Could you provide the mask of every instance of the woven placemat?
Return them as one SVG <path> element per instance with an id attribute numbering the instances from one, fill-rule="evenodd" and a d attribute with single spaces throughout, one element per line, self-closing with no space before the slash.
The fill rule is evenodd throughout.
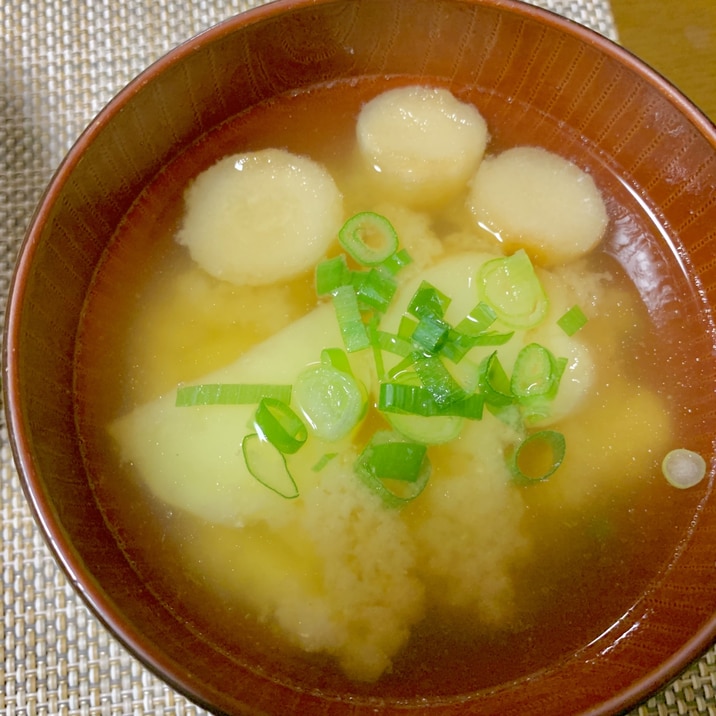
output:
<path id="1" fill-rule="evenodd" d="M 61 0 L 3 0 L 0 6 L 0 270 L 0 312 L 4 312 L 8 284 L 18 247 L 40 194 L 67 150 L 90 120 L 117 91 L 153 61 L 179 43 L 231 15 L 261 4 L 261 0 Z M 123 649 L 93 616 L 70 587 L 44 543 L 25 502 L 10 453 L 4 421 L 0 415 L 0 561 L 3 589 L 0 605 L 0 712 L 10 715 L 52 714 L 117 716 L 149 714 L 205 714 L 155 677 Z M 716 714 L 716 652 L 711 650 L 672 684 L 634 711 L 633 715 Z M 535 3 L 585 24 L 613 39 L 618 39 L 608 0 L 540 0 Z"/>

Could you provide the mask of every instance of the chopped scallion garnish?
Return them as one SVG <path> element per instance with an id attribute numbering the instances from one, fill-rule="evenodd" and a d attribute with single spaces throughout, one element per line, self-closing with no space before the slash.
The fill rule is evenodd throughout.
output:
<path id="1" fill-rule="evenodd" d="M 529 436 L 518 446 L 513 455 L 510 464 L 513 476 L 517 481 L 527 484 L 543 481 L 550 477 L 562 464 L 566 450 L 565 438 L 562 433 L 552 430 L 543 430 Z"/>
<path id="2" fill-rule="evenodd" d="M 244 437 L 241 447 L 246 466 L 252 476 L 263 485 L 286 499 L 293 499 L 299 496 L 298 488 L 293 477 L 288 469 L 284 455 L 273 444 L 256 433 L 250 433 Z"/>
<path id="3" fill-rule="evenodd" d="M 420 415 L 424 417 L 445 416 L 462 417 L 475 420 L 480 420 L 482 416 L 484 400 L 482 395 L 475 393 L 463 396 L 446 404 L 440 404 L 434 398 L 431 392 L 422 386 L 400 382 L 385 382 L 380 385 L 378 404 L 378 409 L 385 412 Z"/>
<path id="4" fill-rule="evenodd" d="M 687 489 L 694 486 L 703 480 L 706 474 L 707 468 L 706 462 L 700 454 L 684 448 L 678 448 L 669 452 L 662 461 L 662 473 L 670 484 L 680 489 Z"/>
<path id="5" fill-rule="evenodd" d="M 398 236 L 393 226 L 387 218 L 374 212 L 361 212 L 348 219 L 340 230 L 338 237 L 340 243 L 350 256 L 361 265 L 370 266 L 376 266 L 384 262 L 395 253 L 398 247 Z"/>
<path id="6" fill-rule="evenodd" d="M 458 437 L 463 427 L 464 419 L 456 416 L 434 416 L 426 417 L 413 414 L 387 413 L 386 417 L 391 426 L 399 433 L 407 439 L 427 445 L 435 445 L 444 444 Z"/>
<path id="7" fill-rule="evenodd" d="M 291 385 L 255 384 L 221 384 L 204 384 L 185 386 L 181 386 L 177 389 L 176 402 L 176 407 L 189 407 L 209 405 L 234 405 L 257 404 L 264 398 L 271 398 L 287 402 L 291 400 Z"/>
<path id="8" fill-rule="evenodd" d="M 321 262 L 316 266 L 315 275 L 315 280 L 316 292 L 318 296 L 324 296 L 332 293 L 341 286 L 347 285 L 351 283 L 353 274 L 348 267 L 344 255 L 338 256 Z"/>
<path id="9" fill-rule="evenodd" d="M 455 328 L 458 332 L 471 336 L 477 336 L 483 333 L 493 324 L 497 317 L 494 309 L 484 302 L 480 302 L 475 307 L 466 317 L 459 322 Z"/>
<path id="10" fill-rule="evenodd" d="M 487 331 L 474 335 L 469 335 L 453 329 L 450 332 L 447 339 L 441 349 L 441 355 L 455 363 L 459 363 L 471 349 L 480 346 L 496 346 L 505 344 L 513 337 L 514 333 L 500 333 L 492 331 Z"/>
<path id="11" fill-rule="evenodd" d="M 415 371 L 419 377 L 423 386 L 430 392 L 436 402 L 441 405 L 445 405 L 465 397 L 465 392 L 448 370 L 439 356 L 431 355 L 418 355 L 413 364 Z"/>
<path id="12" fill-rule="evenodd" d="M 414 294 L 409 303 L 406 311 L 417 318 L 425 316 L 432 316 L 440 318 L 444 316 L 451 301 L 449 297 L 434 286 L 424 280 Z"/>
<path id="13" fill-rule="evenodd" d="M 548 305 L 548 300 L 540 281 L 528 256 L 524 250 L 520 249 L 511 256 L 492 259 L 484 263 L 478 271 L 477 282 L 479 298 L 491 307 L 501 322 L 508 326 L 516 328 L 530 328 L 540 322 L 545 316 Z"/>
<path id="14" fill-rule="evenodd" d="M 323 364 L 307 368 L 297 378 L 294 385 L 294 398 L 300 411 L 310 426 L 313 433 L 323 440 L 332 441 L 339 440 L 348 434 L 356 425 L 365 412 L 366 402 L 363 390 L 356 379 L 350 374 L 331 365 Z"/>
<path id="15" fill-rule="evenodd" d="M 419 357 L 417 353 L 411 350 L 411 352 L 403 358 L 385 374 L 385 380 L 393 380 L 395 379 L 406 371 L 413 371 L 415 360 Z"/>
<path id="16" fill-rule="evenodd" d="M 414 349 L 411 342 L 398 335 L 381 331 L 377 331 L 378 344 L 381 350 L 404 357 L 410 354 Z"/>
<path id="17" fill-rule="evenodd" d="M 337 457 L 338 453 L 333 452 L 331 453 L 324 453 L 314 465 L 312 469 L 315 472 L 319 472 L 325 468 L 327 464 Z"/>
<path id="18" fill-rule="evenodd" d="M 380 379 L 385 373 L 385 366 L 383 358 L 383 352 L 380 335 L 378 330 L 379 320 L 378 316 L 372 316 L 367 325 L 367 329 L 375 364 L 376 374 Z"/>
<path id="19" fill-rule="evenodd" d="M 260 401 L 254 416 L 254 425 L 259 436 L 266 439 L 282 453 L 293 454 L 304 444 L 307 438 L 307 429 L 303 422 L 287 403 L 271 398 L 265 398 Z"/>
<path id="20" fill-rule="evenodd" d="M 367 271 L 354 272 L 352 282 L 355 289 L 359 304 L 367 309 L 371 309 L 381 313 L 385 312 L 397 289 L 397 284 L 391 276 L 383 274 L 374 268 Z"/>
<path id="21" fill-rule="evenodd" d="M 401 507 L 417 497 L 424 489 L 429 479 L 431 468 L 425 445 L 405 440 L 390 434 L 377 433 L 363 451 L 356 461 L 355 468 L 357 476 L 390 507 Z"/>
<path id="22" fill-rule="evenodd" d="M 418 350 L 429 353 L 436 353 L 440 351 L 445 344 L 451 331 L 450 325 L 440 318 L 434 315 L 427 314 L 420 317 L 417 325 L 412 333 L 411 338 L 414 345 Z"/>
<path id="23" fill-rule="evenodd" d="M 333 302 L 340 331 L 347 351 L 353 352 L 365 349 L 371 345 L 361 314 L 355 289 L 349 285 L 338 287 L 332 294 Z"/>
<path id="24" fill-rule="evenodd" d="M 348 374 L 352 376 L 352 371 L 348 357 L 345 351 L 339 348 L 326 348 L 321 351 L 321 364 L 332 366 L 338 370 Z"/>
<path id="25" fill-rule="evenodd" d="M 498 407 L 504 407 L 510 405 L 514 402 L 514 397 L 511 391 L 510 384 L 510 380 L 502 364 L 496 351 L 483 360 L 480 366 L 479 384 L 481 393 L 485 401 L 489 406 Z"/>
<path id="26" fill-rule="evenodd" d="M 401 318 L 398 330 L 398 334 L 401 338 L 406 339 L 410 339 L 413 333 L 417 326 L 417 321 L 413 318 L 409 316 L 403 315 Z"/>
<path id="27" fill-rule="evenodd" d="M 553 397 L 555 396 L 566 361 L 560 363 L 548 349 L 538 343 L 531 343 L 521 349 L 515 361 L 510 384 L 511 393 L 518 399 L 537 397 Z"/>
<path id="28" fill-rule="evenodd" d="M 557 323 L 568 336 L 572 336 L 586 324 L 588 319 L 581 309 L 578 305 L 574 305 L 557 320 Z"/>
<path id="29" fill-rule="evenodd" d="M 426 446 L 420 443 L 395 441 L 370 445 L 370 468 L 375 475 L 381 479 L 390 479 L 413 483 L 418 480 L 421 468 L 426 452 Z"/>
<path id="30" fill-rule="evenodd" d="M 412 263 L 412 259 L 407 250 L 403 248 L 392 254 L 381 263 L 377 268 L 393 276 L 397 275 L 402 268 Z"/>

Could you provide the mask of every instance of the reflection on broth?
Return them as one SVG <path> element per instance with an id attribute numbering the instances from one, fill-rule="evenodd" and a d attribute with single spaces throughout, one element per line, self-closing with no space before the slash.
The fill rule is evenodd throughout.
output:
<path id="1" fill-rule="evenodd" d="M 689 446 L 679 424 L 692 388 L 685 380 L 674 386 L 660 366 L 674 361 L 679 338 L 658 313 L 693 295 L 655 227 L 630 192 L 571 136 L 565 139 L 571 162 L 549 154 L 550 185 L 535 206 L 519 207 L 517 180 L 500 176 L 500 158 L 515 146 L 539 145 L 493 96 L 485 107 L 489 141 L 460 165 L 465 175 L 438 187 L 445 153 L 482 137 L 481 117 L 446 93 L 412 89 L 406 113 L 428 128 L 453 115 L 472 129 L 432 154 L 419 148 L 421 166 L 405 174 L 405 158 L 417 149 L 379 113 L 355 133 L 362 106 L 390 85 L 367 80 L 357 85 L 319 87 L 254 108 L 228 122 L 174 161 L 141 196 L 106 253 L 86 305 L 76 357 L 77 421 L 97 499 L 139 573 L 181 619 L 235 656 L 279 677 L 328 692 L 344 688 L 380 696 L 449 695 L 492 686 L 545 668 L 594 640 L 620 620 L 668 564 L 686 533 L 700 490 L 676 491 L 660 476 L 659 463 L 672 448 Z M 315 264 L 345 252 L 336 237 L 342 222 L 360 211 L 387 217 L 412 262 L 396 272 L 397 289 L 374 324 L 396 346 L 404 335 L 413 354 L 371 347 L 343 353 L 349 367 L 328 366 L 350 376 L 366 405 L 335 440 L 310 427 L 304 446 L 283 456 L 299 496 L 289 500 L 251 464 L 241 440 L 253 430 L 257 404 L 175 407 L 177 386 L 203 384 L 292 384 L 292 407 L 309 421 L 309 409 L 296 403 L 296 386 L 308 367 L 321 366 L 323 349 L 345 347 L 333 299 L 315 294 Z M 266 234 L 225 277 L 222 256 L 232 246 L 218 237 L 207 267 L 185 227 L 184 191 L 197 176 L 231 154 L 290 174 L 294 155 L 308 158 L 332 193 L 320 228 L 325 244 L 297 273 L 283 265 L 273 281 L 263 246 L 282 225 L 286 191 L 266 202 L 275 215 Z M 442 412 L 426 418 L 378 410 L 379 382 L 426 388 L 437 407 L 454 406 L 408 358 L 415 353 L 449 366 L 461 396 L 480 394 L 481 418 Z M 405 483 L 420 483 L 423 474 L 381 482 L 357 475 L 366 447 L 383 441 L 428 447 L 418 458 L 430 477 L 415 499 Z M 558 468 L 544 480 L 529 480 L 515 470 L 515 449 L 535 433 L 563 436 L 566 451 L 556 459 L 550 442 L 537 453 Z M 485 302 L 491 309 L 490 340 L 451 362 L 444 351 L 463 320 Z M 426 283 L 451 301 L 430 317 L 431 329 L 448 326 L 433 343 L 404 330 L 406 312 L 419 327 L 423 309 L 407 310 Z M 529 253 L 519 271 L 538 288 L 528 312 L 496 282 L 495 272 L 518 271 L 504 259 Z M 532 150 L 511 155 L 527 175 L 548 152 Z M 571 334 L 557 323 L 575 305 L 588 320 Z M 576 222 L 574 205 L 589 205 L 587 225 L 565 232 L 555 221 Z M 508 192 L 509 231 L 500 227 L 504 196 L 486 196 L 497 183 Z M 505 369 L 510 400 L 484 397 L 501 390 L 498 366 Z M 580 187 L 561 202 L 557 188 L 574 179 Z M 438 96 L 438 118 L 423 113 Z M 554 365 L 546 372 L 528 373 L 541 361 Z M 479 179 L 483 165 L 491 172 L 486 183 Z M 535 394 L 539 381 L 555 384 Z M 464 97 L 481 108 L 480 95 Z M 314 387 L 304 400 L 314 408 Z M 247 269 L 255 259 L 262 275 Z"/>

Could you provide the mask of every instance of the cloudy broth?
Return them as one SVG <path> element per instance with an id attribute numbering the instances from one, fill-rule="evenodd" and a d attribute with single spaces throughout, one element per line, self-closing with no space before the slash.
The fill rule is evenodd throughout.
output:
<path id="1" fill-rule="evenodd" d="M 674 381 L 664 365 L 679 371 L 679 338 L 660 316 L 675 307 L 699 321 L 697 296 L 662 240 L 660 228 L 617 176 L 564 127 L 547 116 L 528 115 L 500 96 L 452 88 L 456 95 L 477 105 L 491 129 L 490 153 L 519 144 L 535 144 L 556 150 L 593 172 L 607 204 L 611 224 L 603 244 L 586 260 L 585 272 L 611 276 L 599 316 L 582 330 L 597 364 L 597 384 L 638 382 L 664 406 L 670 428 L 668 439 L 646 458 L 638 476 L 592 493 L 587 480 L 584 497 L 563 505 L 557 487 L 547 484 L 521 489 L 525 507 L 519 530 L 530 539 L 529 553 L 508 566 L 515 593 L 514 610 L 506 623 L 491 629 L 465 605 L 448 608 L 430 600 L 440 589 L 439 580 L 426 578 L 425 616 L 412 626 L 410 638 L 393 659 L 393 667 L 374 683 L 351 682 L 328 656 L 304 653 L 256 615 L 192 553 L 195 545 L 203 540 L 230 551 L 237 530 L 210 524 L 156 500 L 121 459 L 106 427 L 116 417 L 185 381 L 196 380 L 269 336 L 276 326 L 304 315 L 316 305 L 312 271 L 277 288 L 238 290 L 194 275 L 189 257 L 173 240 L 181 218 L 183 190 L 193 176 L 227 154 L 276 146 L 310 156 L 327 167 L 344 193 L 347 215 L 376 199 L 353 181 L 350 170 L 356 116 L 362 103 L 390 85 L 384 80 L 366 80 L 314 89 L 278 99 L 233 118 L 180 155 L 143 193 L 110 244 L 87 298 L 76 354 L 76 410 L 87 466 L 99 504 L 128 557 L 150 589 L 193 629 L 208 635 L 239 662 L 256 663 L 279 678 L 328 691 L 346 690 L 383 696 L 450 695 L 485 688 L 543 669 L 589 644 L 620 621 L 668 565 L 684 539 L 704 490 L 678 491 L 668 486 L 658 470 L 664 449 L 689 445 L 688 405 L 699 378 Z M 438 235 L 453 231 L 456 215 L 449 206 L 429 216 Z M 437 477 L 452 468 L 436 449 L 434 463 Z M 406 521 L 422 519 L 418 500 L 407 509 Z M 196 306 L 194 296 L 205 294 L 208 306 Z M 280 305 L 280 319 L 264 307 Z M 271 539 L 257 529 L 249 539 Z"/>

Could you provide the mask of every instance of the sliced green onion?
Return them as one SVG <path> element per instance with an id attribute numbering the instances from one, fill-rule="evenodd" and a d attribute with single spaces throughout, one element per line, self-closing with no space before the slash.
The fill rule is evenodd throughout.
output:
<path id="1" fill-rule="evenodd" d="M 181 386 L 177 389 L 176 402 L 176 407 L 188 407 L 208 405 L 238 405 L 259 403 L 262 398 L 272 398 L 286 402 L 291 400 L 291 385 L 255 384 L 198 384 L 200 385 Z"/>
<path id="2" fill-rule="evenodd" d="M 377 331 L 377 336 L 379 347 L 383 350 L 402 357 L 409 355 L 414 349 L 412 343 L 398 335 L 382 331 Z"/>
<path id="3" fill-rule="evenodd" d="M 330 462 L 336 457 L 337 457 L 338 453 L 332 452 L 334 453 L 324 453 L 314 465 L 312 469 L 315 472 L 319 472 L 323 470 L 327 465 Z"/>
<path id="4" fill-rule="evenodd" d="M 446 342 L 451 330 L 450 325 L 440 318 L 434 315 L 426 314 L 421 317 L 411 336 L 414 346 L 422 352 L 433 353 L 439 352 Z"/>
<path id="5" fill-rule="evenodd" d="M 706 474 L 706 462 L 700 454 L 684 448 L 679 448 L 669 452 L 662 461 L 662 473 L 670 484 L 680 489 L 686 489 L 694 486 L 703 480 Z"/>
<path id="6" fill-rule="evenodd" d="M 412 258 L 405 248 L 398 250 L 383 261 L 377 268 L 388 273 L 389 275 L 393 276 L 397 275 L 402 268 L 412 263 Z"/>
<path id="7" fill-rule="evenodd" d="M 316 294 L 320 296 L 331 294 L 339 287 L 350 284 L 352 280 L 353 272 L 348 268 L 344 255 L 338 256 L 321 262 L 316 266 L 315 275 Z"/>
<path id="8" fill-rule="evenodd" d="M 381 384 L 379 393 L 378 406 L 395 430 L 411 440 L 427 444 L 444 444 L 458 437 L 462 429 L 464 419 L 480 419 L 482 415 L 483 401 L 480 395 L 472 394 L 443 406 L 436 403 L 429 391 L 420 385 L 416 374 L 402 374 L 401 381 Z"/>
<path id="9" fill-rule="evenodd" d="M 398 381 L 384 382 L 380 384 L 377 407 L 380 411 L 422 415 L 426 416 L 437 415 L 440 407 L 435 401 L 430 393 L 420 384 L 420 380 L 416 373 L 403 373 Z"/>
<path id="10" fill-rule="evenodd" d="M 560 379 L 564 369 L 564 364 L 559 362 L 548 349 L 537 343 L 532 343 L 523 347 L 518 354 L 514 365 L 510 385 L 511 393 L 519 399 L 535 397 L 552 397 L 556 394 Z"/>
<path id="11" fill-rule="evenodd" d="M 493 324 L 497 317 L 495 311 L 486 303 L 480 302 L 475 307 L 466 317 L 459 322 L 455 328 L 458 332 L 471 336 L 477 336 L 483 333 Z"/>
<path id="12" fill-rule="evenodd" d="M 466 317 L 459 322 L 455 328 L 451 329 L 441 349 L 442 356 L 458 364 L 473 347 L 481 346 L 502 345 L 510 340 L 515 333 L 506 333 L 490 332 L 486 330 L 496 321 L 496 312 L 487 304 L 481 301 Z"/>
<path id="13" fill-rule="evenodd" d="M 478 271 L 477 280 L 478 293 L 480 300 L 488 303 L 502 322 L 506 325 L 516 328 L 529 328 L 538 324 L 545 316 L 548 306 L 548 300 L 540 281 L 528 256 L 524 250 L 520 249 L 511 256 L 492 259 L 484 263 Z"/>
<path id="14" fill-rule="evenodd" d="M 503 345 L 509 341 L 514 336 L 514 332 L 502 333 L 494 331 L 488 331 L 475 336 L 468 336 L 469 340 L 465 343 L 470 343 L 473 347 L 478 346 L 494 346 Z"/>
<path id="15" fill-rule="evenodd" d="M 293 499 L 299 496 L 299 492 L 295 481 L 288 469 L 284 455 L 273 445 L 254 432 L 245 436 L 242 442 L 242 451 L 247 468 L 252 476 L 263 485 L 286 499 Z"/>
<path id="16" fill-rule="evenodd" d="M 455 363 L 459 363 L 471 349 L 480 346 L 494 346 L 503 345 L 509 341 L 513 336 L 515 332 L 504 333 L 500 333 L 492 331 L 487 331 L 474 336 L 459 332 L 454 329 L 449 334 L 447 339 L 441 350 L 441 355 Z"/>
<path id="17" fill-rule="evenodd" d="M 582 328 L 586 324 L 588 319 L 581 309 L 578 305 L 574 305 L 557 320 L 558 326 L 570 337 Z"/>
<path id="18" fill-rule="evenodd" d="M 338 287 L 332 294 L 332 298 L 340 331 L 347 351 L 354 352 L 370 347 L 370 341 L 362 319 L 355 290 L 351 285 Z"/>
<path id="19" fill-rule="evenodd" d="M 303 422 L 287 403 L 271 398 L 264 398 L 259 402 L 254 418 L 254 423 L 257 433 L 271 443 L 282 453 L 291 454 L 300 449 L 307 439 L 307 429 Z"/>
<path id="20" fill-rule="evenodd" d="M 465 360 L 458 363 L 445 363 L 450 373 L 462 388 L 466 394 L 471 394 L 479 390 L 480 366 L 472 360 Z"/>
<path id="21" fill-rule="evenodd" d="M 432 395 L 435 401 L 442 406 L 465 397 L 465 392 L 448 370 L 439 356 L 427 355 L 418 355 L 413 366 L 423 385 Z"/>
<path id="22" fill-rule="evenodd" d="M 427 281 L 423 281 L 418 288 L 408 304 L 407 312 L 419 319 L 424 316 L 432 316 L 440 318 L 444 316 L 451 301 L 449 297 Z"/>
<path id="23" fill-rule="evenodd" d="M 374 475 L 382 479 L 390 479 L 414 483 L 419 479 L 421 468 L 426 452 L 426 446 L 422 443 L 393 441 L 384 443 L 372 444 L 370 448 L 371 454 L 371 460 L 370 467 Z"/>
<path id="24" fill-rule="evenodd" d="M 472 393 L 452 403 L 444 409 L 443 414 L 466 418 L 472 420 L 478 420 L 482 419 L 484 403 L 484 397 L 477 393 Z"/>
<path id="25" fill-rule="evenodd" d="M 403 382 L 385 382 L 380 385 L 378 403 L 378 409 L 385 412 L 404 414 L 412 414 L 425 417 L 440 416 L 462 417 L 474 420 L 478 420 L 482 418 L 484 399 L 482 395 L 476 394 L 470 394 L 443 405 L 439 404 L 428 390 L 422 386 Z"/>
<path id="26" fill-rule="evenodd" d="M 392 428 L 407 439 L 426 445 L 434 445 L 445 444 L 457 438 L 462 430 L 464 422 L 463 418 L 449 415 L 426 417 L 413 414 L 390 413 L 385 416 Z"/>
<path id="27" fill-rule="evenodd" d="M 410 339 L 413 333 L 416 328 L 418 323 L 415 319 L 405 315 L 401 317 L 401 318 L 398 330 L 398 334 L 401 338 L 406 339 Z"/>
<path id="28" fill-rule="evenodd" d="M 380 497 L 387 506 L 396 508 L 403 506 L 418 496 L 428 483 L 431 471 L 431 465 L 426 453 L 426 446 L 420 443 L 408 442 L 390 434 L 377 433 L 355 462 L 355 471 L 360 480 Z"/>
<path id="29" fill-rule="evenodd" d="M 480 365 L 479 386 L 485 401 L 489 406 L 500 407 L 508 406 L 514 402 L 514 397 L 511 391 L 510 384 L 510 380 L 501 363 L 496 350 L 491 355 L 484 359 Z"/>
<path id="30" fill-rule="evenodd" d="M 393 278 L 385 275 L 374 269 L 365 271 L 354 272 L 352 282 L 360 305 L 368 309 L 372 309 L 381 313 L 385 312 L 397 289 L 397 284 Z"/>
<path id="31" fill-rule="evenodd" d="M 337 348 L 326 348 L 321 351 L 321 362 L 322 364 L 331 366 L 338 370 L 351 375 L 353 374 L 347 354 L 343 349 Z"/>
<path id="32" fill-rule="evenodd" d="M 395 253 L 398 247 L 398 237 L 394 228 L 388 219 L 383 216 L 373 212 L 361 212 L 348 219 L 339 232 L 338 238 L 340 243 L 353 259 L 362 265 L 375 266 L 384 262 Z"/>
<path id="33" fill-rule="evenodd" d="M 355 378 L 351 375 L 330 365 L 311 366 L 300 374 L 294 384 L 294 399 L 301 413 L 313 431 L 319 438 L 329 441 L 339 440 L 348 434 L 358 423 L 365 412 L 366 402 L 363 391 Z"/>
<path id="34" fill-rule="evenodd" d="M 406 371 L 412 371 L 416 360 L 417 360 L 420 354 L 411 350 L 411 352 L 395 365 L 390 370 L 386 375 L 386 379 L 391 380 L 395 379 Z"/>
<path id="35" fill-rule="evenodd" d="M 550 477 L 562 464 L 566 450 L 566 442 L 563 434 L 552 430 L 545 430 L 530 435 L 517 447 L 510 461 L 510 467 L 514 478 L 525 485 L 543 481 Z"/>
<path id="36" fill-rule="evenodd" d="M 381 379 L 385 373 L 385 366 L 383 358 L 383 349 L 381 343 L 380 333 L 378 327 L 380 320 L 378 316 L 373 315 L 369 321 L 367 326 L 367 330 L 373 355 L 376 371 L 376 375 Z"/>

